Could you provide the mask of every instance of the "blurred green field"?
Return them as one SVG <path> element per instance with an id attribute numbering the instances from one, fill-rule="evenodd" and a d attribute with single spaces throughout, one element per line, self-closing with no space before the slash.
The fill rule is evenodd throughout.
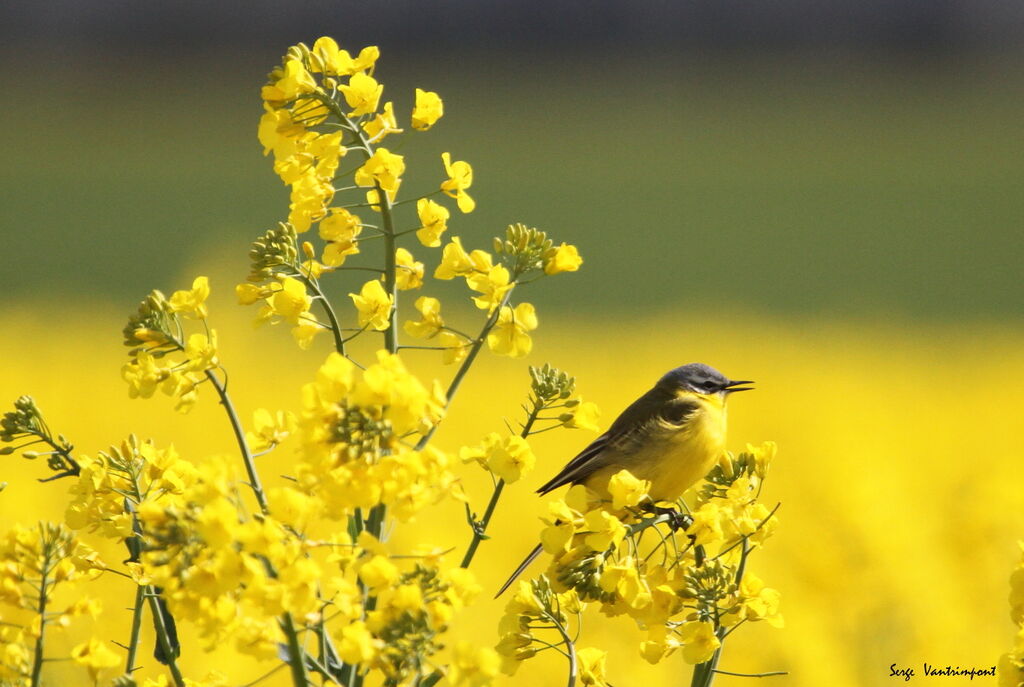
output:
<path id="1" fill-rule="evenodd" d="M 514 220 L 537 225 L 581 246 L 588 266 L 556 299 L 540 293 L 538 303 L 565 311 L 615 312 L 664 311 L 683 305 L 732 306 L 781 313 L 969 319 L 1015 317 L 1021 315 L 1019 269 L 1024 253 L 1024 139 L 1018 134 L 1024 84 L 1021 66 L 1011 61 L 903 60 L 868 62 L 844 58 L 714 58 L 696 55 L 536 56 L 499 62 L 494 55 L 430 56 L 385 54 L 378 72 L 400 111 L 408 111 L 414 85 L 438 90 L 447 101 L 446 117 L 428 137 L 415 137 L 403 151 L 411 165 L 404 192 L 429 188 L 441 171 L 437 153 L 445 149 L 475 165 L 478 210 L 454 231 L 486 238 Z M 125 299 L 171 278 L 203 250 L 239 246 L 282 217 L 286 194 L 255 142 L 259 86 L 282 48 L 270 45 L 263 54 L 210 54 L 176 62 L 109 57 L 37 64 L 12 56 L 6 78 L 10 91 L 33 94 L 24 104 L 4 110 L 1 221 L 7 259 L 0 281 L 7 296 L 20 299 L 35 293 Z"/>

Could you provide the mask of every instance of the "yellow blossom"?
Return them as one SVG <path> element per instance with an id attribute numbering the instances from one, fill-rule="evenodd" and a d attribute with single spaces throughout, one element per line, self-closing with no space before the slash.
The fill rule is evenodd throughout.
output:
<path id="1" fill-rule="evenodd" d="M 70 651 L 71 658 L 78 664 L 86 667 L 93 681 L 97 681 L 99 674 L 102 670 L 119 666 L 122 660 L 120 656 L 108 648 L 106 644 L 92 637 L 88 642 L 77 645 Z"/>
<path id="2" fill-rule="evenodd" d="M 606 687 L 605 677 L 607 652 L 594 648 L 589 647 L 577 650 L 577 655 L 580 683 L 585 686 Z"/>
<path id="3" fill-rule="evenodd" d="M 349 114 L 350 117 L 357 117 L 375 112 L 384 88 L 370 75 L 359 72 L 352 75 L 348 84 L 339 85 L 339 88 L 352 110 Z"/>
<path id="4" fill-rule="evenodd" d="M 406 248 L 398 248 L 395 255 L 396 269 L 396 285 L 399 290 L 410 290 L 419 288 L 423 285 L 424 267 L 423 262 L 417 262 Z"/>
<path id="5" fill-rule="evenodd" d="M 335 39 L 325 36 L 318 39 L 314 44 L 311 51 L 314 58 L 314 71 L 321 71 L 327 75 L 338 76 L 347 76 L 362 71 L 371 71 L 380 53 L 378 46 L 369 46 L 362 49 L 357 57 L 353 59 L 346 50 L 340 50 Z"/>
<path id="6" fill-rule="evenodd" d="M 501 309 L 496 326 L 488 335 L 487 339 L 488 345 L 493 352 L 500 355 L 507 355 L 514 358 L 522 357 L 528 354 L 532 349 L 532 340 L 528 333 L 538 327 L 538 321 L 533 304 L 523 303 L 515 307 L 506 306 Z"/>
<path id="7" fill-rule="evenodd" d="M 442 358 L 445 365 L 455 364 L 460 362 L 465 359 L 469 351 L 469 347 L 467 343 L 463 338 L 456 334 L 448 331 L 442 331 L 438 339 L 439 343 L 444 349 Z"/>
<path id="8" fill-rule="evenodd" d="M 417 130 L 427 130 L 443 116 L 443 102 L 437 93 L 415 88 L 415 105 L 411 117 L 412 127 Z"/>
<path id="9" fill-rule="evenodd" d="M 621 543 L 626 533 L 626 527 L 618 518 L 602 509 L 589 511 L 584 517 L 587 529 L 591 532 L 583 539 L 587 546 L 596 551 L 604 551 Z"/>
<path id="10" fill-rule="evenodd" d="M 595 403 L 582 401 L 582 399 L 576 399 L 575 405 L 571 408 L 569 412 L 559 416 L 564 427 L 571 429 L 586 429 L 592 431 L 598 431 L 600 428 L 597 422 L 600 416 L 600 411 L 598 407 Z"/>
<path id="11" fill-rule="evenodd" d="M 433 337 L 440 333 L 445 324 L 440 312 L 441 306 L 439 299 L 425 296 L 421 296 L 415 301 L 415 309 L 420 312 L 422 318 L 418 321 L 406 321 L 403 328 L 407 333 L 416 338 L 425 339 Z"/>
<path id="12" fill-rule="evenodd" d="M 334 194 L 334 188 L 329 181 L 319 178 L 313 168 L 309 168 L 292 184 L 291 189 L 288 222 L 299 233 L 308 231 L 313 221 L 318 220 L 324 215 L 326 206 L 331 202 Z"/>
<path id="13" fill-rule="evenodd" d="M 444 166 L 449 178 L 441 184 L 441 190 L 451 197 L 455 198 L 460 211 L 464 213 L 471 213 L 475 208 L 475 202 L 465 190 L 472 185 L 473 177 L 472 167 L 466 162 L 462 161 L 451 162 L 450 154 L 446 152 L 441 154 Z"/>
<path id="14" fill-rule="evenodd" d="M 258 139 L 264 147 L 264 156 L 273 151 L 275 158 L 287 158 L 296 152 L 299 139 L 307 130 L 302 124 L 294 121 L 289 110 L 268 108 L 261 117 L 258 128 Z"/>
<path id="15" fill-rule="evenodd" d="M 312 345 L 313 341 L 317 335 L 326 331 L 325 327 L 321 325 L 314 320 L 305 318 L 292 328 L 291 332 L 293 339 L 302 350 L 308 350 Z"/>
<path id="16" fill-rule="evenodd" d="M 283 103 L 294 99 L 301 95 L 312 93 L 316 90 L 316 82 L 300 60 L 292 58 L 285 61 L 283 65 L 283 75 L 272 85 L 264 86 L 261 92 L 262 98 L 271 103 Z"/>
<path id="17" fill-rule="evenodd" d="M 507 269 L 502 265 L 495 265 L 487 273 L 475 273 L 467 276 L 467 283 L 472 289 L 482 294 L 473 298 L 475 303 L 478 308 L 492 312 L 502 301 L 507 293 L 513 288 L 514 284 L 510 282 L 510 275 Z"/>
<path id="18" fill-rule="evenodd" d="M 383 555 L 376 555 L 360 566 L 358 573 L 360 580 L 372 590 L 379 590 L 395 583 L 399 577 L 398 568 Z"/>
<path id="19" fill-rule="evenodd" d="M 380 642 L 374 638 L 361 619 L 346 625 L 341 631 L 341 639 L 338 645 L 339 656 L 345 661 L 352 664 L 362 663 L 371 660 L 379 650 Z"/>
<path id="20" fill-rule="evenodd" d="M 296 428 L 296 419 L 293 413 L 278 410 L 275 415 L 266 409 L 260 408 L 253 412 L 253 432 L 247 432 L 247 440 L 253 452 L 262 452 L 279 444 L 287 438 Z"/>
<path id="21" fill-rule="evenodd" d="M 489 272 L 492 266 L 492 260 L 490 254 L 481 250 L 475 250 L 468 254 L 463 247 L 459 237 L 453 237 L 443 250 L 441 263 L 437 268 L 434 275 L 436 279 L 448 280 L 458 276 L 465 276 L 477 272 Z"/>
<path id="22" fill-rule="evenodd" d="M 477 647 L 462 639 L 456 645 L 453 652 L 453 659 L 449 666 L 447 676 L 449 682 L 455 687 L 483 687 L 490 685 L 499 672 L 501 665 L 501 660 L 496 651 L 489 647 Z"/>
<path id="23" fill-rule="evenodd" d="M 715 633 L 713 623 L 705 621 L 691 621 L 683 624 L 679 632 L 680 638 L 683 645 L 683 657 L 686 662 L 692 664 L 698 664 L 708 661 L 721 644 Z"/>
<path id="24" fill-rule="evenodd" d="M 536 464 L 536 459 L 526 440 L 517 435 L 512 435 L 492 447 L 486 459 L 486 466 L 496 475 L 507 483 L 513 483 L 532 470 Z"/>
<path id="25" fill-rule="evenodd" d="M 393 109 L 393 102 L 387 102 L 384 106 L 382 112 L 377 114 L 375 118 L 363 124 L 363 129 L 372 142 L 377 142 L 391 134 L 400 133 L 404 130 L 398 128 L 397 121 Z"/>
<path id="26" fill-rule="evenodd" d="M 405 172 L 405 165 L 403 156 L 392 153 L 385 148 L 378 148 L 374 153 L 354 174 L 354 180 L 357 185 L 363 187 L 379 185 L 382 190 L 392 195 L 398 190 L 401 175 Z"/>
<path id="27" fill-rule="evenodd" d="M 447 229 L 447 222 L 450 216 L 448 209 L 428 198 L 420 198 L 417 202 L 417 212 L 421 227 L 417 230 L 416 235 L 420 242 L 427 247 L 435 247 L 440 245 L 440 237 Z"/>
<path id="28" fill-rule="evenodd" d="M 270 295 L 267 288 L 248 283 L 241 283 L 236 286 L 235 290 L 238 301 L 240 305 L 251 305 L 262 299 Z"/>
<path id="29" fill-rule="evenodd" d="M 387 329 L 390 323 L 390 316 L 393 300 L 391 296 L 385 292 L 380 280 L 371 280 L 364 284 L 359 294 L 349 293 L 359 313 L 359 326 L 379 330 Z"/>
<path id="30" fill-rule="evenodd" d="M 645 499 L 650 488 L 650 482 L 646 480 L 640 480 L 633 476 L 629 471 L 624 469 L 614 474 L 609 480 L 608 491 L 613 499 L 612 507 L 616 510 L 636 506 Z"/>
<path id="31" fill-rule="evenodd" d="M 217 339 L 215 330 L 211 330 L 208 338 L 206 334 L 196 333 L 189 335 L 184 352 L 189 361 L 186 368 L 190 371 L 201 372 L 214 368 L 218 365 L 217 352 Z"/>
<path id="32" fill-rule="evenodd" d="M 305 285 L 300 281 L 291 277 L 285 277 L 281 282 L 280 287 L 268 301 L 272 313 L 282 317 L 291 324 L 299 324 L 300 317 L 309 310 L 313 299 L 308 295 Z"/>
<path id="33" fill-rule="evenodd" d="M 359 217 L 342 208 L 332 208 L 329 215 L 322 219 L 319 225 L 319 233 L 322 238 L 329 242 L 323 252 L 323 262 L 330 266 L 337 266 L 342 264 L 347 256 L 359 253 L 358 245 L 355 239 L 361 234 L 362 223 Z"/>
<path id="34" fill-rule="evenodd" d="M 576 529 L 572 522 L 562 521 L 558 521 L 545 527 L 540 534 L 540 540 L 544 551 L 551 554 L 558 554 L 567 550 Z"/>
<path id="35" fill-rule="evenodd" d="M 208 278 L 204 276 L 195 277 L 191 290 L 181 290 L 174 292 L 168 302 L 172 311 L 181 313 L 189 317 L 200 319 L 205 319 L 208 313 L 206 301 L 210 293 Z"/>
<path id="36" fill-rule="evenodd" d="M 551 275 L 557 274 L 563 272 L 573 272 L 578 270 L 583 261 L 578 254 L 578 250 L 575 246 L 562 243 L 549 258 L 545 259 L 544 270 L 546 274 Z"/>

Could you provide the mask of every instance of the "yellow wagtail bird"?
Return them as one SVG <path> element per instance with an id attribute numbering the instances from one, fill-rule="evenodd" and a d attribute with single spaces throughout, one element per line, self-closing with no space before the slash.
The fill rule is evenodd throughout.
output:
<path id="1" fill-rule="evenodd" d="M 611 500 L 607 488 L 612 475 L 626 468 L 637 479 L 650 481 L 649 495 L 652 502 L 675 501 L 691 486 L 707 474 L 725 450 L 726 426 L 726 400 L 729 394 L 752 389 L 750 380 L 733 381 L 708 365 L 693 363 L 670 370 L 650 389 L 622 412 L 608 430 L 567 463 L 559 473 L 537 490 L 541 496 L 564 485 L 582 484 L 605 499 Z M 519 566 L 498 592 L 499 597 L 540 553 L 543 548 L 539 544 Z"/>

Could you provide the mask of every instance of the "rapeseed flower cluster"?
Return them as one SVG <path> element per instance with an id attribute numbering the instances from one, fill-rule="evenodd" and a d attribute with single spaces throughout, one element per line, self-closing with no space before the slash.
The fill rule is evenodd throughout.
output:
<path id="1" fill-rule="evenodd" d="M 609 500 L 580 485 L 572 486 L 563 499 L 549 503 L 549 517 L 540 537 L 544 552 L 553 555 L 547 572 L 531 583 L 521 582 L 501 621 L 502 639 L 498 646 L 506 673 L 514 674 L 520 662 L 545 649 L 566 645 L 572 632 L 561 609 L 570 608 L 579 616 L 589 603 L 595 603 L 604 616 L 628 615 L 647 636 L 640 644 L 640 653 L 652 664 L 679 650 L 684 660 L 705 673 L 703 685 L 710 681 L 724 638 L 742 623 L 762 620 L 781 628 L 780 596 L 747 569 L 749 555 L 771 535 L 778 521 L 774 513 L 756 500 L 776 448 L 769 442 L 737 455 L 726 455 L 702 483 L 694 510 L 687 516 L 652 503 L 647 494 L 649 484 L 622 470 L 609 480 Z M 590 684 L 604 685 L 603 677 L 595 676 Z"/>

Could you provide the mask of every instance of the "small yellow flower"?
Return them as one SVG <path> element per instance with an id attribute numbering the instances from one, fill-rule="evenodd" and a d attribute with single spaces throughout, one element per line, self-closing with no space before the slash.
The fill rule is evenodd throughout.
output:
<path id="1" fill-rule="evenodd" d="M 417 130 L 429 130 L 443 115 L 443 103 L 437 92 L 430 92 L 415 88 L 415 105 L 411 117 L 412 127 Z"/>
<path id="2" fill-rule="evenodd" d="M 447 208 L 427 198 L 422 198 L 417 201 L 417 213 L 422 227 L 416 231 L 416 236 L 425 247 L 436 247 L 440 245 L 440 237 L 447 229 L 447 224 L 450 214 Z"/>
<path id="3" fill-rule="evenodd" d="M 513 483 L 532 470 L 536 464 L 536 459 L 526 440 L 516 434 L 494 445 L 487 456 L 486 465 L 492 472 L 507 483 Z"/>
<path id="4" fill-rule="evenodd" d="M 600 411 L 598 406 L 592 402 L 587 402 L 577 398 L 577 402 L 571 411 L 559 416 L 564 427 L 571 429 L 586 429 L 592 431 L 598 431 L 600 428 L 597 422 L 600 416 Z"/>
<path id="5" fill-rule="evenodd" d="M 348 105 L 354 109 L 348 114 L 351 118 L 376 112 L 384 86 L 380 84 L 370 75 L 360 72 L 352 75 L 348 84 L 339 85 L 339 89 L 344 96 Z"/>
<path id="6" fill-rule="evenodd" d="M 363 663 L 372 659 L 377 653 L 381 644 L 379 640 L 376 640 L 367 628 L 365 622 L 360 619 L 345 626 L 341 631 L 341 639 L 338 645 L 339 656 L 348 663 L 353 664 Z"/>
<path id="7" fill-rule="evenodd" d="M 378 46 L 369 46 L 362 49 L 357 57 L 353 59 L 346 50 L 340 50 L 335 39 L 325 36 L 320 38 L 315 42 L 311 51 L 314 57 L 314 71 L 321 71 L 327 75 L 338 76 L 347 76 L 362 71 L 372 71 L 380 52 Z"/>
<path id="8" fill-rule="evenodd" d="M 640 480 L 633 476 L 629 471 L 624 469 L 614 474 L 609 481 L 608 490 L 613 499 L 612 507 L 616 510 L 636 506 L 647 497 L 650 486 L 650 482 L 646 480 Z"/>
<path id="9" fill-rule="evenodd" d="M 280 316 L 293 325 L 298 325 L 301 316 L 309 310 L 312 302 L 311 298 L 307 293 L 305 285 L 300 281 L 291 277 L 285 277 L 282 281 L 280 287 L 269 300 L 269 305 L 273 313 Z"/>
<path id="10" fill-rule="evenodd" d="M 419 288 L 423 285 L 424 267 L 424 263 L 415 261 L 411 253 L 406 248 L 397 248 L 396 253 L 396 285 L 399 290 L 410 290 Z"/>
<path id="11" fill-rule="evenodd" d="M 71 650 L 71 658 L 77 663 L 86 667 L 93 681 L 97 681 L 99 674 L 102 670 L 118 666 L 122 661 L 121 657 L 108 648 L 106 644 L 92 637 L 89 641 L 78 645 Z"/>
<path id="12" fill-rule="evenodd" d="M 318 227 L 320 237 L 327 241 L 333 241 L 350 242 L 361 233 L 362 222 L 359 217 L 344 208 L 331 208 L 329 215 L 322 219 Z"/>
<path id="13" fill-rule="evenodd" d="M 210 330 L 210 336 L 200 333 L 194 333 L 189 336 L 184 352 L 189 361 L 186 367 L 188 371 L 201 372 L 214 368 L 218 365 L 217 352 L 217 340 L 215 330 Z"/>
<path id="14" fill-rule="evenodd" d="M 427 339 L 435 336 L 440 333 L 444 325 L 444 321 L 440 314 L 441 306 L 439 299 L 423 296 L 416 300 L 415 307 L 421 314 L 421 320 L 417 321 L 405 321 L 404 330 L 415 338 Z"/>
<path id="15" fill-rule="evenodd" d="M 391 196 L 397 191 L 400 184 L 400 178 L 406 169 L 403 156 L 392 153 L 385 148 L 378 148 L 370 158 L 355 172 L 354 181 L 359 186 L 365 187 L 377 185 Z"/>
<path id="16" fill-rule="evenodd" d="M 378 142 L 389 135 L 404 131 L 398 127 L 393 107 L 393 103 L 389 101 L 384 106 L 381 112 L 377 114 L 375 118 L 366 122 L 362 127 L 371 142 Z"/>
<path id="17" fill-rule="evenodd" d="M 546 274 L 551 275 L 557 274 L 563 272 L 570 272 L 577 271 L 582 263 L 582 258 L 578 255 L 578 251 L 575 246 L 562 243 L 551 257 L 545 261 L 544 270 Z"/>
<path id="18" fill-rule="evenodd" d="M 500 355 L 507 355 L 514 358 L 522 357 L 528 354 L 532 349 L 532 340 L 527 332 L 537 329 L 538 321 L 533 304 L 523 303 L 515 307 L 505 306 L 500 312 L 497 324 L 487 337 L 488 345 L 493 352 Z"/>
<path id="19" fill-rule="evenodd" d="M 502 265 L 495 265 L 486 273 L 475 273 L 467 276 L 467 283 L 472 289 L 482 294 L 473 298 L 474 302 L 478 308 L 492 312 L 502 301 L 507 293 L 515 286 L 510 280 L 510 272 Z"/>
<path id="20" fill-rule="evenodd" d="M 380 331 L 387 329 L 390 323 L 389 321 L 393 300 L 391 296 L 387 294 L 379 280 L 371 280 L 364 284 L 359 294 L 349 293 L 359 313 L 359 325 Z"/>
<path id="21" fill-rule="evenodd" d="M 395 583 L 399 577 L 399 569 L 383 555 L 375 555 L 361 566 L 358 573 L 360 580 L 372 590 L 377 590 L 385 588 Z"/>
<path id="22" fill-rule="evenodd" d="M 264 86 L 261 92 L 261 97 L 270 104 L 282 104 L 304 94 L 313 93 L 317 87 L 314 78 L 307 70 L 300 60 L 292 58 L 285 61 L 283 65 L 283 75 L 272 85 Z"/>
<path id="23" fill-rule="evenodd" d="M 443 249 L 441 262 L 435 271 L 434 277 L 443 280 L 449 280 L 457 276 L 466 276 L 476 272 L 489 272 L 492 266 L 492 260 L 490 254 L 481 250 L 475 250 L 467 254 L 461 243 L 461 239 L 455 235 Z"/>
<path id="24" fill-rule="evenodd" d="M 241 283 L 236 286 L 235 290 L 238 301 L 240 305 L 251 305 L 269 296 L 268 290 L 264 287 L 249 283 Z"/>
<path id="25" fill-rule="evenodd" d="M 453 332 L 443 331 L 439 336 L 439 344 L 444 347 L 443 360 L 443 364 L 448 365 L 458 363 L 462 361 L 468 355 L 469 347 L 466 341 L 461 337 Z"/>
<path id="26" fill-rule="evenodd" d="M 453 652 L 453 659 L 448 667 L 447 679 L 455 687 L 485 687 L 491 684 L 498 674 L 501 666 L 501 660 L 496 651 L 489 647 L 476 647 L 469 642 L 462 640 L 457 643 Z"/>
<path id="27" fill-rule="evenodd" d="M 291 412 L 279 411 L 272 413 L 265 409 L 260 408 L 253 412 L 253 431 L 246 434 L 251 449 L 256 452 L 264 451 L 281 443 L 296 429 L 297 423 L 295 416 Z"/>
<path id="28" fill-rule="evenodd" d="M 206 301 L 210 293 L 208 278 L 204 276 L 195 277 L 191 290 L 181 290 L 174 292 L 169 300 L 171 310 L 196 319 L 205 319 L 208 313 Z"/>
<path id="29" fill-rule="evenodd" d="M 721 644 L 715 633 L 713 623 L 705 621 L 691 621 L 684 624 L 679 632 L 681 641 L 683 645 L 683 657 L 686 662 L 694 665 L 708 661 Z"/>
<path id="30" fill-rule="evenodd" d="M 455 198 L 460 211 L 464 213 L 471 213 L 475 208 L 475 201 L 465 192 L 473 183 L 473 172 L 469 163 L 462 161 L 451 162 L 451 155 L 445 151 L 442 155 L 444 166 L 449 178 L 441 184 L 441 190 L 451 197 Z"/>
<path id="31" fill-rule="evenodd" d="M 264 113 L 260 120 L 258 128 L 258 140 L 264 147 L 264 156 L 273 151 L 275 158 L 286 158 L 297 152 L 298 139 L 306 132 L 306 128 L 301 124 L 294 122 L 290 112 L 285 109 L 274 109 L 270 108 Z"/>
<path id="32" fill-rule="evenodd" d="M 604 551 L 621 543 L 626 533 L 626 528 L 620 520 L 613 515 L 602 509 L 587 512 L 584 519 L 587 528 L 590 532 L 584 539 L 587 546 L 595 551 Z"/>
<path id="33" fill-rule="evenodd" d="M 606 687 L 605 677 L 607 652 L 598 649 L 589 647 L 577 650 L 577 656 L 579 667 L 579 676 L 582 686 Z"/>

